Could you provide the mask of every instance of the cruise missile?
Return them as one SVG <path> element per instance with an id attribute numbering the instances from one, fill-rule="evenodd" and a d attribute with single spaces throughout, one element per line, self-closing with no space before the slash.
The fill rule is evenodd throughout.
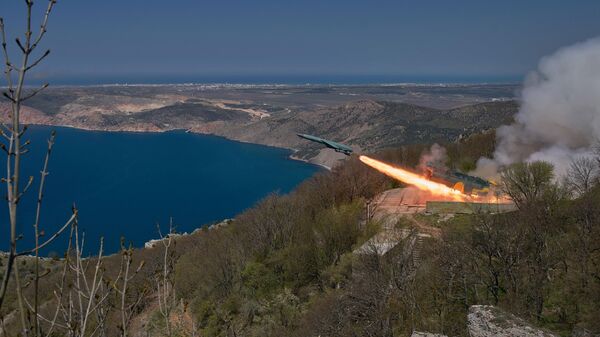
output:
<path id="1" fill-rule="evenodd" d="M 314 136 L 306 134 L 296 134 L 301 138 L 303 138 L 313 142 L 319 143 L 325 145 L 325 146 L 343 154 L 348 155 L 348 156 L 352 154 L 353 150 L 352 148 L 346 145 L 335 142 Z"/>
<path id="2" fill-rule="evenodd" d="M 428 162 L 422 176 L 428 180 L 443 184 L 462 193 L 484 195 L 490 192 L 490 188 L 495 185 L 493 182 L 477 177 L 466 174 L 456 170 L 451 170 L 443 169 L 441 163 Z M 305 134 L 296 134 L 301 138 L 314 142 L 322 144 L 327 147 L 349 156 L 353 153 L 353 149 L 346 145 L 311 135 Z"/>

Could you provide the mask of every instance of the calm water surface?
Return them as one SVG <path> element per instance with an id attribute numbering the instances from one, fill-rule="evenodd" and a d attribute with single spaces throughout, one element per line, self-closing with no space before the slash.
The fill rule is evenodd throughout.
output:
<path id="1" fill-rule="evenodd" d="M 52 129 L 57 131 L 56 143 L 50 161 L 50 174 L 47 178 L 42 217 L 42 227 L 48 234 L 57 229 L 71 215 L 71 205 L 76 204 L 79 211 L 80 227 L 85 233 L 88 249 L 95 250 L 100 237 L 104 237 L 106 251 L 110 253 L 118 249 L 121 236 L 138 247 L 157 236 L 157 223 L 165 230 L 172 216 L 178 232 L 190 232 L 203 225 L 236 215 L 272 192 L 286 193 L 320 169 L 315 166 L 288 159 L 290 152 L 282 149 L 230 141 L 219 137 L 191 134 L 180 131 L 157 133 L 100 132 L 63 128 L 35 126 L 27 130 L 27 138 L 31 140 L 31 151 L 24 159 L 25 179 L 32 174 L 35 178 L 34 185 L 21 203 L 20 231 L 25 235 L 18 245 L 23 249 L 32 245 L 32 232 L 39 174 L 45 153 L 46 141 Z M 7 250 L 7 208 L 5 202 L 0 209 L 0 250 Z M 65 248 L 66 239 L 62 238 L 44 253 L 60 252 Z M 3 157 L 0 168 L 4 177 L 5 161 Z M 6 195 L 4 184 L 1 194 Z"/>

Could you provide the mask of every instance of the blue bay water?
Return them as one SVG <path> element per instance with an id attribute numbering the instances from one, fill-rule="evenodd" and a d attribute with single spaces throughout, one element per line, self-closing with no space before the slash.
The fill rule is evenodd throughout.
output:
<path id="1" fill-rule="evenodd" d="M 163 133 L 99 132 L 64 128 L 33 126 L 26 132 L 26 138 L 31 140 L 30 151 L 24 158 L 24 183 L 31 174 L 35 178 L 33 186 L 21 202 L 19 223 L 23 238 L 19 243 L 21 250 L 32 246 L 32 232 L 39 176 L 46 150 L 46 141 L 52 129 L 57 131 L 56 142 L 50 159 L 49 170 L 43 203 L 41 227 L 48 233 L 54 232 L 71 215 L 71 205 L 76 204 L 79 211 L 79 227 L 85 232 L 87 251 L 93 251 L 103 235 L 107 253 L 118 251 L 121 236 L 138 248 L 147 241 L 157 237 L 157 223 L 166 231 L 171 216 L 178 232 L 190 232 L 203 225 L 234 216 L 269 194 L 275 192 L 286 193 L 320 169 L 315 166 L 288 159 L 289 150 L 227 140 L 223 138 L 175 131 Z M 8 218 L 6 202 L 0 208 L 0 250 L 7 250 L 7 228 Z M 66 246 L 66 235 L 44 252 L 62 252 Z M 6 165 L 3 158 L 0 168 L 4 169 Z M 1 194 L 6 196 L 4 184 Z"/>

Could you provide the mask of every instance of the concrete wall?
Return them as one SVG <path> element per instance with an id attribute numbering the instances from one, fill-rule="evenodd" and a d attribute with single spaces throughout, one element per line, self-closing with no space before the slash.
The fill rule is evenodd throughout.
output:
<path id="1" fill-rule="evenodd" d="M 442 201 L 428 201 L 426 204 L 426 212 L 433 214 L 462 213 L 463 214 L 486 213 L 500 213 L 515 210 L 515 205 L 512 203 L 480 203 L 464 202 Z"/>

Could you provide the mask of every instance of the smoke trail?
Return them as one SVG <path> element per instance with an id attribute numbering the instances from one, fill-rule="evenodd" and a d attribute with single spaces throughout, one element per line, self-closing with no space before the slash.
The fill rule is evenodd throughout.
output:
<path id="1" fill-rule="evenodd" d="M 600 38 L 596 38 L 561 49 L 552 55 L 544 58 L 539 63 L 538 70 L 527 75 L 521 97 L 521 107 L 514 124 L 501 127 L 497 130 L 497 146 L 493 159 L 483 158 L 479 160 L 475 174 L 486 177 L 495 177 L 499 167 L 517 162 L 543 160 L 554 164 L 557 176 L 563 175 L 572 161 L 581 156 L 591 155 L 593 146 L 600 137 Z"/>

